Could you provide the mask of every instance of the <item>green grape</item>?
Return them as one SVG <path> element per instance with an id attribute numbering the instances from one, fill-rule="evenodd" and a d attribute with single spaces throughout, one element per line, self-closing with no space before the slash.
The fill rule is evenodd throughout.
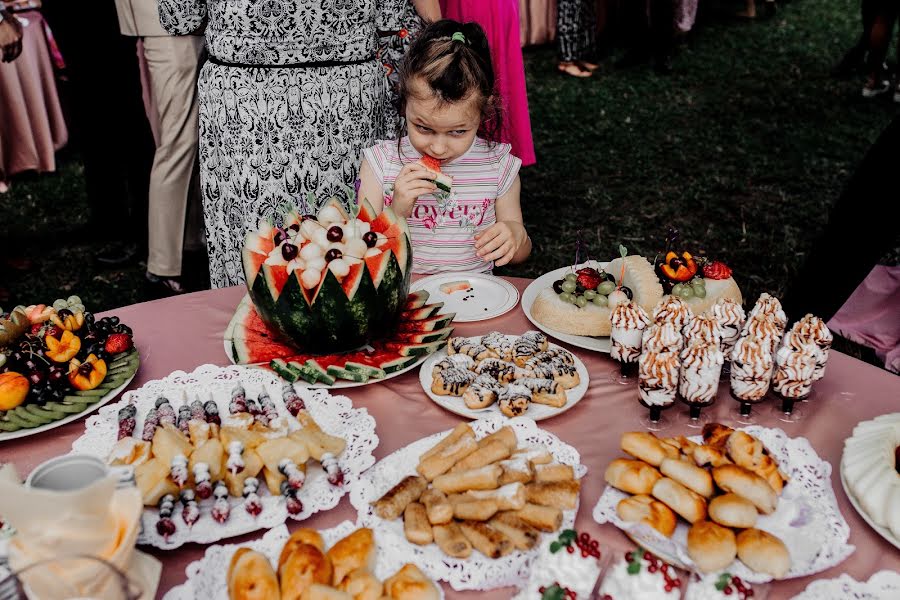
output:
<path id="1" fill-rule="evenodd" d="M 583 308 L 588 304 L 588 300 L 582 295 L 575 297 L 575 303 L 579 308 Z"/>
<path id="2" fill-rule="evenodd" d="M 703 278 L 697 276 L 692 279 L 691 284 L 695 285 L 698 284 L 703 284 L 704 282 Z"/>
<path id="3" fill-rule="evenodd" d="M 571 280 L 567 279 L 560 285 L 564 292 L 571 293 L 575 291 L 577 287 L 576 282 Z"/>
<path id="4" fill-rule="evenodd" d="M 577 275 L 574 273 L 567 273 L 564 278 L 567 281 L 576 282 L 577 280 Z"/>
<path id="5" fill-rule="evenodd" d="M 705 298 L 707 294 L 704 284 L 694 284 L 692 287 L 693 295 L 698 298 Z"/>
<path id="6" fill-rule="evenodd" d="M 681 283 L 676 283 L 673 287 L 671 294 L 675 296 L 680 296 L 682 291 L 685 286 L 685 285 Z"/>
<path id="7" fill-rule="evenodd" d="M 602 307 L 608 307 L 608 297 L 604 295 L 599 294 L 593 298 L 592 302 L 596 305 Z"/>
<path id="8" fill-rule="evenodd" d="M 589 301 L 593 300 L 597 295 L 596 291 L 592 289 L 586 289 L 584 292 L 584 297 Z"/>
<path id="9" fill-rule="evenodd" d="M 558 296 L 563 301 L 567 303 L 574 303 L 575 299 L 575 297 L 572 293 L 566 292 L 564 292 Z"/>
<path id="10" fill-rule="evenodd" d="M 616 289 L 616 284 L 612 282 L 607 280 L 598 285 L 597 290 L 598 293 L 604 296 L 608 296 L 610 293 Z"/>
<path id="11" fill-rule="evenodd" d="M 683 286 L 680 292 L 680 296 L 684 299 L 688 299 L 694 297 L 694 289 L 690 286 Z"/>

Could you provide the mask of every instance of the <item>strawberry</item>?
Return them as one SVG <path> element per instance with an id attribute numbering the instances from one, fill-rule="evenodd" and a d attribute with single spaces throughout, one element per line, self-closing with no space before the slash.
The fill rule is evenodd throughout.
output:
<path id="1" fill-rule="evenodd" d="M 586 289 L 595 289 L 603 280 L 599 272 L 595 269 L 591 267 L 585 267 L 577 271 L 577 283 Z"/>
<path id="2" fill-rule="evenodd" d="M 703 273 L 704 277 L 716 280 L 722 280 L 731 277 L 732 271 L 726 264 L 720 261 L 713 261 L 703 266 Z"/>
<path id="3" fill-rule="evenodd" d="M 116 354 L 130 350 L 133 347 L 132 338 L 129 334 L 119 333 L 113 333 L 106 339 L 105 348 L 106 352 L 110 354 Z"/>
<path id="4" fill-rule="evenodd" d="M 30 334 L 34 336 L 37 336 L 40 332 L 41 328 L 43 327 L 43 323 L 35 323 L 31 325 Z"/>

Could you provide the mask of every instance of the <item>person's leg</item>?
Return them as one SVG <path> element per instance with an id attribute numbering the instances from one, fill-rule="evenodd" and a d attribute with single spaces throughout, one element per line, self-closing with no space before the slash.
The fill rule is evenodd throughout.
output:
<path id="1" fill-rule="evenodd" d="M 565 74 L 577 77 L 590 77 L 591 71 L 580 66 L 576 63 L 584 58 L 584 30 L 585 24 L 582 19 L 584 0 L 559 0 L 557 6 L 557 39 L 559 59 L 558 69 Z"/>
<path id="2" fill-rule="evenodd" d="M 870 31 L 869 52 L 867 63 L 868 78 L 861 94 L 866 98 L 873 98 L 889 90 L 889 86 L 884 69 L 884 64 L 891 40 L 893 27 L 893 19 L 887 10 L 880 10 L 874 20 Z"/>
<path id="3" fill-rule="evenodd" d="M 615 65 L 619 68 L 628 68 L 647 62 L 651 55 L 652 38 L 650 28 L 650 3 L 655 0 L 632 0 L 625 2 L 622 8 L 628 36 L 626 54 Z"/>
<path id="4" fill-rule="evenodd" d="M 862 31 L 855 45 L 849 49 L 839 63 L 833 69 L 832 74 L 837 77 L 848 77 L 865 67 L 872 26 L 877 15 L 876 5 L 878 0 L 862 0 L 861 5 L 861 11 Z"/>
<path id="5" fill-rule="evenodd" d="M 652 41 L 652 50 L 656 68 L 658 72 L 667 73 L 671 71 L 671 62 L 674 49 L 674 16 L 675 0 L 651 0 L 650 22 Z"/>
<path id="6" fill-rule="evenodd" d="M 185 222 L 198 144 L 198 120 L 196 87 L 198 59 L 203 47 L 203 39 L 195 36 L 173 37 L 158 36 L 144 38 L 144 51 L 150 73 L 152 91 L 159 113 L 160 142 L 155 154 L 149 189 L 149 238 L 147 272 L 166 279 L 181 276 Z"/>

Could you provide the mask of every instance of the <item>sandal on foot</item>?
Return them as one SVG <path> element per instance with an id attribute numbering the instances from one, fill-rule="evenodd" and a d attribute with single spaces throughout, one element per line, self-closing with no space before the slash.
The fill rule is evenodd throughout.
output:
<path id="1" fill-rule="evenodd" d="M 573 62 L 562 62 L 558 64 L 558 70 L 562 73 L 575 77 L 582 78 L 590 77 L 592 73 L 588 70 L 582 69 L 579 65 Z"/>

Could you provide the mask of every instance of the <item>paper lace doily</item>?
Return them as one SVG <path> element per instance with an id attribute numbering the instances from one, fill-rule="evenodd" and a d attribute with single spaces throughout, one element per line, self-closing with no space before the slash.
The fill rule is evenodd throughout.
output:
<path id="1" fill-rule="evenodd" d="M 187 578 L 186 582 L 169 590 L 162 600 L 228 600 L 227 581 L 228 568 L 234 552 L 239 548 L 248 548 L 261 552 L 276 566 L 281 551 L 290 534 L 285 525 L 280 525 L 268 531 L 262 538 L 242 544 L 216 545 L 208 547 L 203 558 L 188 565 L 186 569 Z M 357 527 L 351 521 L 345 521 L 333 528 L 320 531 L 327 549 L 336 542 L 354 531 Z M 393 575 L 395 571 L 390 571 L 384 567 L 383 553 L 378 553 L 374 573 L 381 581 Z M 443 599 L 443 592 L 438 584 L 438 589 Z"/>
<path id="2" fill-rule="evenodd" d="M 299 494 L 304 510 L 295 516 L 287 513 L 283 496 L 271 497 L 261 477 L 260 495 L 263 505 L 263 512 L 255 518 L 244 510 L 242 498 L 229 497 L 232 508 L 230 518 L 223 524 L 216 523 L 210 516 L 212 498 L 200 502 L 201 518 L 192 528 L 188 528 L 181 516 L 182 505 L 177 502 L 173 516 L 177 530 L 167 541 L 155 531 L 159 513 L 155 507 L 145 507 L 138 543 L 165 549 L 177 548 L 186 542 L 209 543 L 282 524 L 288 516 L 297 520 L 302 520 L 317 512 L 333 508 L 363 472 L 375 463 L 373 452 L 379 441 L 375 431 L 375 421 L 365 408 L 354 408 L 349 398 L 330 394 L 327 390 L 294 387 L 310 413 L 325 432 L 346 439 L 346 449 L 338 458 L 345 482 L 339 487 L 329 483 L 319 463 L 310 460 L 305 483 Z M 187 397 L 189 402 L 198 397 L 205 402 L 212 394 L 223 417 L 227 414 L 232 390 L 239 382 L 245 389 L 248 397 L 256 398 L 265 387 L 280 415 L 286 416 L 291 430 L 299 429 L 300 425 L 286 410 L 282 401 L 282 386 L 286 383 L 271 371 L 237 366 L 223 367 L 203 365 L 191 373 L 176 371 L 163 379 L 148 382 L 138 389 L 126 394 L 120 402 L 103 407 L 98 414 L 87 419 L 85 434 L 73 442 L 73 453 L 94 455 L 106 461 L 117 439 L 117 412 L 128 403 L 135 404 L 137 409 L 135 435 L 142 431 L 144 417 L 160 395 L 168 398 L 176 413 Z"/>
<path id="3" fill-rule="evenodd" d="M 374 529 L 380 556 L 384 555 L 390 571 L 395 571 L 404 563 L 413 562 L 434 579 L 448 582 L 455 590 L 485 590 L 514 585 L 521 587 L 527 583 L 531 564 L 540 549 L 540 543 L 530 552 L 517 551 L 498 559 L 490 559 L 474 550 L 468 559 L 458 559 L 447 556 L 434 544 L 419 546 L 406 541 L 403 531 L 403 520 L 385 521 L 374 514 L 371 504 L 406 476 L 414 474 L 420 455 L 451 432 L 445 431 L 417 441 L 384 458 L 351 485 L 350 500 L 358 512 L 358 524 Z M 499 413 L 469 423 L 478 439 L 509 424 L 516 433 L 520 446 L 544 445 L 557 461 L 575 467 L 576 477 L 582 478 L 588 470 L 580 463 L 580 455 L 576 449 L 564 443 L 554 435 L 539 428 L 533 420 L 523 417 L 508 419 Z M 577 510 L 564 511 L 562 529 L 572 528 Z"/>
<path id="4" fill-rule="evenodd" d="M 855 547 L 849 544 L 849 527 L 838 509 L 830 478 L 832 470 L 830 463 L 820 459 L 806 438 L 790 438 L 783 430 L 751 426 L 740 429 L 758 438 L 777 460 L 782 471 L 788 475 L 789 481 L 780 497 L 776 511 L 770 515 L 760 515 L 756 527 L 779 537 L 790 550 L 792 566 L 785 579 L 812 575 L 839 564 L 855 551 Z M 692 568 L 694 563 L 687 554 L 686 546 L 687 525 L 680 521 L 672 538 L 666 538 L 645 525 L 625 522 L 617 516 L 616 507 L 621 499 L 631 496 L 607 485 L 593 512 L 593 517 L 599 524 L 610 522 L 623 530 L 651 551 L 674 557 L 686 567 Z M 751 570 L 738 559 L 725 570 L 749 582 L 765 582 L 773 580 L 771 576 Z M 688 439 L 703 442 L 698 435 Z"/>
<path id="5" fill-rule="evenodd" d="M 867 582 L 859 582 L 846 574 L 834 579 L 813 581 L 801 594 L 794 596 L 792 600 L 895 600 L 900 597 L 900 573 L 886 570 L 873 574 Z"/>

